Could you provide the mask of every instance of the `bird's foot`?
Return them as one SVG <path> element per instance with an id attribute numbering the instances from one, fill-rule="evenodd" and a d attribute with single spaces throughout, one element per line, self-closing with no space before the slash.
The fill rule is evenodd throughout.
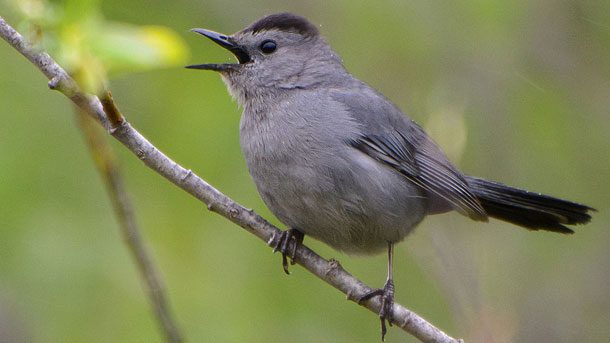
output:
<path id="1" fill-rule="evenodd" d="M 381 329 L 382 341 L 384 341 L 385 335 L 387 333 L 386 320 L 388 325 L 392 327 L 392 311 L 394 300 L 394 287 L 393 280 L 389 278 L 382 289 L 376 289 L 362 296 L 358 300 L 358 304 L 377 296 L 381 296 L 381 306 L 380 310 L 379 315 L 381 322 Z"/>
<path id="2" fill-rule="evenodd" d="M 279 251 L 282 255 L 282 263 L 283 269 L 286 274 L 290 274 L 289 270 L 288 257 L 291 261 L 290 264 L 293 265 L 295 264 L 295 258 L 297 247 L 302 243 L 304 238 L 304 234 L 300 231 L 296 229 L 291 228 L 281 232 L 280 236 L 275 242 L 273 249 L 273 252 L 277 252 Z M 291 247 L 290 245 L 290 241 L 294 241 Z"/>

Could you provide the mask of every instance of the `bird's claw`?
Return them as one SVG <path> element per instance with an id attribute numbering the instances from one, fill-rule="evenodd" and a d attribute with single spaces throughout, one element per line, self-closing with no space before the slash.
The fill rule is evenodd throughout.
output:
<path id="1" fill-rule="evenodd" d="M 282 263 L 283 269 L 286 274 L 290 274 L 289 269 L 288 257 L 291 261 L 290 264 L 293 265 L 295 264 L 296 251 L 299 245 L 302 244 L 304 238 L 304 234 L 296 229 L 291 228 L 281 232 L 280 236 L 275 242 L 273 249 L 273 252 L 277 252 L 279 251 L 282 255 Z M 291 241 L 294 241 L 291 247 L 290 243 Z"/>
<path id="2" fill-rule="evenodd" d="M 386 283 L 382 289 L 375 289 L 368 293 L 362 296 L 356 301 L 360 304 L 372 298 L 377 296 L 381 296 L 381 306 L 379 314 L 380 319 L 381 323 L 381 329 L 382 341 L 384 341 L 385 336 L 387 332 L 386 322 L 387 320 L 388 325 L 392 327 L 393 314 L 392 310 L 394 301 L 394 287 L 393 280 L 389 279 Z"/>

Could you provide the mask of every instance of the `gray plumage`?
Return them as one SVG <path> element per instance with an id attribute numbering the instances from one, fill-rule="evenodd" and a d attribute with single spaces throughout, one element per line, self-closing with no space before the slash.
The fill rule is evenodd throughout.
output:
<path id="1" fill-rule="evenodd" d="M 240 64 L 204 64 L 190 68 L 218 70 L 233 96 L 244 109 L 240 126 L 240 143 L 251 175 L 262 198 L 273 213 L 285 224 L 345 252 L 362 254 L 379 252 L 390 243 L 400 242 L 427 215 L 455 210 L 475 220 L 486 222 L 489 214 L 506 220 L 507 211 L 498 210 L 498 202 L 489 201 L 490 194 L 485 186 L 487 181 L 464 176 L 417 124 L 411 120 L 386 98 L 347 72 L 338 56 L 330 47 L 315 27 L 304 18 L 289 14 L 277 14 L 265 17 L 231 36 L 226 36 L 205 30 L 198 31 L 235 53 L 240 60 Z M 522 219 L 511 222 L 533 229 L 572 232 L 560 224 L 582 223 L 589 220 L 588 207 L 553 198 L 579 219 L 565 218 L 559 215 L 543 201 L 534 206 L 514 206 L 512 212 L 529 211 Z M 506 189 L 526 199 L 535 194 L 501 185 Z M 275 49 L 271 52 L 262 52 L 264 42 L 273 42 Z M 541 215 L 553 222 L 535 221 Z"/>
<path id="2" fill-rule="evenodd" d="M 295 247 L 305 234 L 320 240 L 336 249 L 355 254 L 370 254 L 388 248 L 388 278 L 383 288 L 359 296 L 358 302 L 381 296 L 380 312 L 382 340 L 386 332 L 386 320 L 391 321 L 394 287 L 392 273 L 393 245 L 406 237 L 426 215 L 454 210 L 474 220 L 487 221 L 490 216 L 530 229 L 572 233 L 564 224 L 588 223 L 590 207 L 461 174 L 420 127 L 383 96 L 347 72 L 338 56 L 320 35 L 316 27 L 301 17 L 285 13 L 264 17 L 241 31 L 229 36 L 202 29 L 193 29 L 234 53 L 240 63 L 192 65 L 188 68 L 212 70 L 220 72 L 232 95 L 244 109 L 240 125 L 240 143 L 251 175 L 263 200 L 274 214 L 289 227 L 275 243 L 275 249 L 282 251 L 284 271 L 288 272 L 289 243 L 295 239 Z"/>

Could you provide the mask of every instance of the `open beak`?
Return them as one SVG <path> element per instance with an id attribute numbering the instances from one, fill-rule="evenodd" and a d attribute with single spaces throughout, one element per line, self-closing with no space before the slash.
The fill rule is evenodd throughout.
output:
<path id="1" fill-rule="evenodd" d="M 203 35 L 222 47 L 232 52 L 237 58 L 240 64 L 244 64 L 250 62 L 251 60 L 249 55 L 245 49 L 239 45 L 235 43 L 231 37 L 223 34 L 208 30 L 197 28 L 195 28 L 190 31 Z M 193 69 L 211 70 L 218 71 L 223 71 L 231 69 L 239 64 L 199 64 L 197 65 L 192 65 L 186 66 L 186 68 Z"/>

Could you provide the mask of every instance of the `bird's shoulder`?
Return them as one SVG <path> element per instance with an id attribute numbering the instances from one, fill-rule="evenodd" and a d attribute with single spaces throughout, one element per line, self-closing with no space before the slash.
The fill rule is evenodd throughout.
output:
<path id="1" fill-rule="evenodd" d="M 374 159 L 393 168 L 417 185 L 428 191 L 430 197 L 443 199 L 460 212 L 476 220 L 486 220 L 486 214 L 476 197 L 472 193 L 467 182 L 462 174 L 453 165 L 442 151 L 420 126 L 409 118 L 389 100 L 371 88 L 363 84 L 356 87 L 351 87 L 351 91 L 344 91 L 340 89 L 330 92 L 331 96 L 346 107 L 349 115 L 362 126 L 360 135 L 350 140 L 349 144 Z"/>
<path id="2" fill-rule="evenodd" d="M 329 98 L 343 106 L 347 111 L 350 117 L 362 125 L 365 133 L 378 134 L 395 130 L 407 133 L 410 131 L 419 131 L 417 125 L 392 102 L 380 93 L 369 86 L 359 81 L 355 80 L 349 87 L 341 88 L 330 88 L 328 92 Z"/>

